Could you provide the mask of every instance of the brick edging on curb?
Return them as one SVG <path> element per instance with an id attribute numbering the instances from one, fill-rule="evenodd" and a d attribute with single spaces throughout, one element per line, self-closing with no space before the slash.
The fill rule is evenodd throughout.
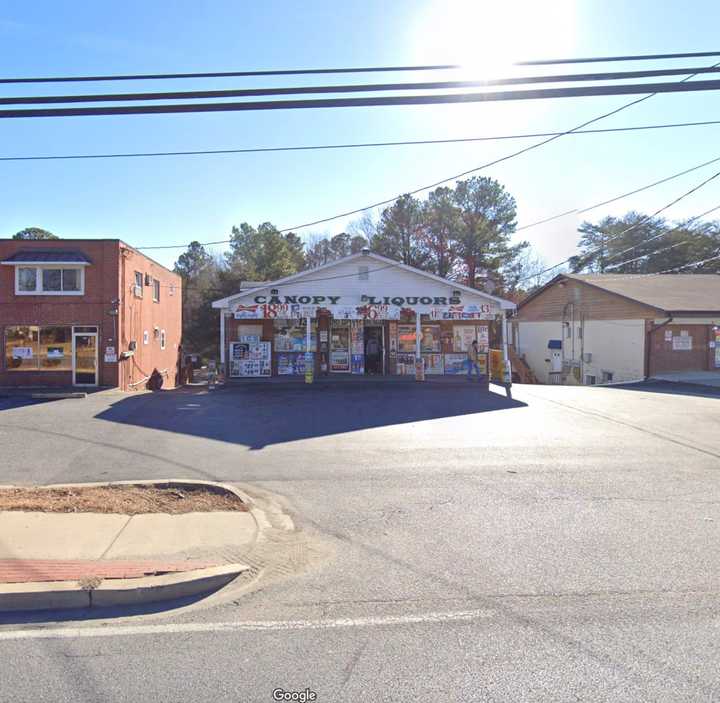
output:
<path id="1" fill-rule="evenodd" d="M 148 604 L 211 593 L 225 586 L 250 567 L 240 562 L 225 565 L 161 575 L 128 579 L 107 579 L 92 589 L 83 588 L 78 582 L 72 581 L 10 583 L 0 585 L 0 612 L 70 609 Z M 243 501 L 256 524 L 252 544 L 256 544 L 263 529 L 269 525 L 263 511 L 255 508 L 253 499 L 243 491 L 225 483 L 188 479 L 163 479 L 159 480 L 134 480 L 63 484 L 46 484 L 43 488 L 69 488 L 120 485 L 155 485 L 164 487 L 205 486 L 234 494 Z M 0 486 L 0 488 L 11 488 L 15 486 Z"/>

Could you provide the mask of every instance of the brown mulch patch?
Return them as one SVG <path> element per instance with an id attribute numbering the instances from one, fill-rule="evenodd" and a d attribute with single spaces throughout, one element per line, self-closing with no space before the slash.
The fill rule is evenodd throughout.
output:
<path id="1" fill-rule="evenodd" d="M 248 507 L 240 498 L 231 493 L 205 486 L 189 487 L 179 487 L 144 485 L 117 485 L 109 486 L 67 488 L 20 488 L 0 489 L 0 511 L 27 511 L 69 513 L 113 513 L 129 515 L 148 513 L 159 513 L 178 514 L 194 512 L 229 511 L 247 511 Z"/>

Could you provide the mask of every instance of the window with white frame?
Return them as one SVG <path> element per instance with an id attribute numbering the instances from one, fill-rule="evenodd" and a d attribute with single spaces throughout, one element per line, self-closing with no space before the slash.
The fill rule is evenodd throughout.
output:
<path id="1" fill-rule="evenodd" d="M 15 295 L 82 295 L 84 291 L 84 268 L 79 266 L 74 267 L 64 266 L 15 266 Z"/>
<path id="2" fill-rule="evenodd" d="M 153 279 L 152 283 L 153 293 L 153 302 L 160 302 L 160 281 L 157 279 Z"/>
<path id="3" fill-rule="evenodd" d="M 133 292 L 136 298 L 143 298 L 143 273 L 136 271 L 134 273 L 134 283 Z"/>
<path id="4" fill-rule="evenodd" d="M 160 332 L 160 347 L 163 351 L 166 347 L 166 333 L 164 329 L 163 328 Z"/>
<path id="5" fill-rule="evenodd" d="M 149 334 L 148 330 L 144 330 L 143 335 L 143 344 L 146 345 L 149 343 Z"/>

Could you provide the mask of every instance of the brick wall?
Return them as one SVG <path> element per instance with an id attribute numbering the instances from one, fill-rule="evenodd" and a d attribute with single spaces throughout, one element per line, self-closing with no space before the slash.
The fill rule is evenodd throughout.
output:
<path id="1" fill-rule="evenodd" d="M 181 341 L 182 301 L 181 278 L 132 248 L 121 243 L 119 255 L 121 303 L 121 349 L 128 350 L 132 340 L 137 344 L 134 355 L 120 363 L 120 387 L 124 390 L 145 389 L 145 380 L 157 369 L 164 377 L 163 388 L 172 388 L 179 384 L 179 358 Z M 141 273 L 143 283 L 140 295 L 135 292 L 135 272 Z M 159 301 L 153 300 L 154 291 L 153 280 L 159 281 Z M 163 330 L 165 334 L 165 349 L 161 345 L 161 337 Z M 151 285 L 145 285 L 147 275 Z"/>
<path id="2" fill-rule="evenodd" d="M 117 240 L 66 240 L 30 241 L 0 240 L 0 261 L 21 250 L 44 249 L 62 249 L 82 252 L 92 263 L 85 267 L 84 293 L 78 296 L 46 295 L 15 296 L 15 266 L 0 266 L 0 386 L 69 386 L 72 382 L 72 371 L 24 371 L 7 369 L 5 349 L 5 327 L 17 325 L 98 326 L 98 385 L 130 390 L 145 387 L 130 385 L 156 370 L 167 371 L 163 387 L 170 388 L 177 384 L 178 355 L 181 339 L 181 278 Z M 135 269 L 160 281 L 160 303 L 153 302 L 152 287 L 143 287 L 143 299 L 135 299 L 131 291 Z M 138 348 L 133 358 L 116 362 L 104 360 L 106 348 L 111 347 L 118 353 L 127 350 L 130 339 L 136 339 Z M 160 338 L 153 331 L 165 330 L 165 349 L 160 349 Z M 149 345 L 143 345 L 143 332 L 146 328 L 149 333 Z"/>
<path id="3" fill-rule="evenodd" d="M 41 295 L 15 296 L 15 266 L 0 266 L 0 346 L 2 350 L 0 361 L 0 386 L 64 386 L 72 384 L 71 371 L 54 372 L 48 371 L 12 371 L 7 368 L 5 349 L 5 327 L 15 325 L 98 325 L 98 344 L 102 348 L 116 343 L 115 319 L 107 313 L 112 309 L 111 301 L 117 297 L 119 241 L 115 240 L 64 240 L 28 241 L 0 240 L 0 260 L 6 259 L 18 251 L 36 248 L 45 249 L 61 249 L 82 251 L 93 263 L 85 268 L 84 294 L 80 296 L 47 296 Z M 118 364 L 104 364 L 101 353 L 99 359 L 99 386 L 118 386 Z"/>

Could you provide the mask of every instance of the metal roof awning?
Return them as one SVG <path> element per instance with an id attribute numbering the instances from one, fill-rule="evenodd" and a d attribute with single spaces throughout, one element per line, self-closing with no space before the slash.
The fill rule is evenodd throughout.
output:
<path id="1" fill-rule="evenodd" d="M 4 265 L 49 264 L 84 265 L 88 265 L 93 262 L 82 252 L 75 250 L 49 249 L 35 249 L 33 250 L 19 250 L 1 262 L 0 263 Z"/>

